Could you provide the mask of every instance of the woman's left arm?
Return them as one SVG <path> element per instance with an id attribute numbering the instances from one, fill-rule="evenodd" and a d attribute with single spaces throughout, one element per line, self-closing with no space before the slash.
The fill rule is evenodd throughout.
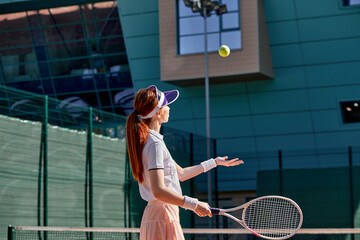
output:
<path id="1" fill-rule="evenodd" d="M 181 167 L 175 162 L 179 179 L 182 182 L 192 178 L 204 172 L 204 168 L 202 164 L 197 165 L 184 168 Z M 235 166 L 245 163 L 237 158 L 235 158 L 230 160 L 226 160 L 229 158 L 226 156 L 222 157 L 217 157 L 215 160 L 216 165 L 220 165 L 228 167 Z"/>

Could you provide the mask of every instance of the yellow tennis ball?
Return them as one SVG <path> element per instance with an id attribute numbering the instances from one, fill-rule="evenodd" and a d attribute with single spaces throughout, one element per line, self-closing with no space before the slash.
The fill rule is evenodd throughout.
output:
<path id="1" fill-rule="evenodd" d="M 226 45 L 222 45 L 221 47 L 220 45 L 219 51 L 219 55 L 222 57 L 227 57 L 230 53 L 230 48 Z"/>

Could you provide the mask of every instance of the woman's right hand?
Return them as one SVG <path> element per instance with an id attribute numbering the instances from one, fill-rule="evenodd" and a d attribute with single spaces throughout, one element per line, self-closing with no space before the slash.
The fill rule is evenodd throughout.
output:
<path id="1" fill-rule="evenodd" d="M 195 210 L 193 211 L 200 217 L 205 217 L 207 216 L 212 217 L 212 215 L 209 204 L 208 203 L 199 201 L 197 206 Z"/>

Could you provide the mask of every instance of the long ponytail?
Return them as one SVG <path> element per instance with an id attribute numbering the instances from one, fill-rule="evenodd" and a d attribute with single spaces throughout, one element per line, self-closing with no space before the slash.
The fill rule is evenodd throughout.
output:
<path id="1" fill-rule="evenodd" d="M 144 178 L 143 174 L 144 170 L 142 159 L 142 151 L 145 144 L 147 140 L 149 135 L 149 130 L 148 125 L 152 119 L 140 119 L 139 115 L 145 116 L 149 113 L 156 107 L 157 103 L 157 99 L 155 94 L 153 90 L 146 89 L 142 89 L 137 92 L 134 101 L 134 110 L 128 117 L 126 125 L 126 130 L 127 142 L 128 150 L 132 173 L 134 179 L 141 183 L 143 182 Z"/>

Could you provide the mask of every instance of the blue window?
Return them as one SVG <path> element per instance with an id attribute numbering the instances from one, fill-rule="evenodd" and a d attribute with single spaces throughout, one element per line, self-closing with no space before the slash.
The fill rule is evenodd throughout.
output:
<path id="1" fill-rule="evenodd" d="M 360 5 L 360 0 L 343 0 L 343 5 L 345 6 L 349 6 Z"/>
<path id="2" fill-rule="evenodd" d="M 230 47 L 232 50 L 241 49 L 242 46 L 241 41 L 240 13 L 239 9 L 240 5 L 239 0 L 223 0 L 218 2 L 221 4 L 225 4 L 227 8 L 227 13 L 217 16 L 214 10 L 207 19 L 207 27 L 206 32 L 207 36 L 208 52 L 216 52 L 220 46 L 224 44 Z M 185 6 L 184 0 L 176 0 L 177 2 L 178 30 L 178 54 L 182 55 L 191 54 L 203 53 L 205 49 L 204 46 L 204 19 L 199 12 L 193 13 L 190 7 Z"/>

